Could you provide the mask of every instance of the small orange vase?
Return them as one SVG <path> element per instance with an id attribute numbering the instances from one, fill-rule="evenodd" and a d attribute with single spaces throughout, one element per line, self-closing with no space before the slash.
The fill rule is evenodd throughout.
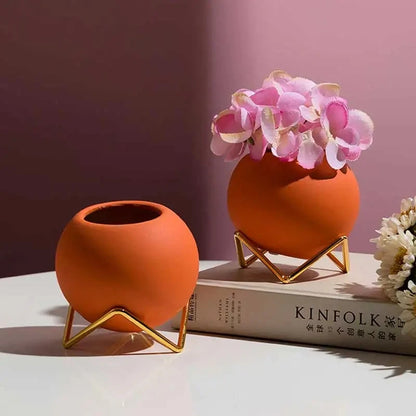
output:
<path id="1" fill-rule="evenodd" d="M 295 162 L 282 162 L 268 151 L 260 161 L 253 160 L 248 155 L 239 161 L 231 176 L 228 191 L 228 208 L 231 219 L 236 229 L 242 232 L 260 248 L 275 253 L 305 259 L 311 258 L 343 235 L 347 236 L 353 227 L 359 212 L 359 188 L 354 174 L 348 166 L 338 171 L 332 169 L 325 160 L 321 165 L 312 170 L 306 170 Z"/>
<path id="2" fill-rule="evenodd" d="M 123 307 L 148 326 L 155 327 L 167 321 L 185 306 L 195 287 L 199 268 L 198 250 L 194 238 L 185 223 L 174 212 L 162 205 L 144 201 L 119 201 L 95 205 L 84 209 L 75 215 L 65 228 L 60 238 L 56 252 L 56 271 L 58 282 L 65 297 L 75 310 L 87 320 L 93 322 L 115 306 Z M 137 331 L 137 326 L 119 316 L 115 316 L 104 324 L 105 328 L 118 331 Z"/>

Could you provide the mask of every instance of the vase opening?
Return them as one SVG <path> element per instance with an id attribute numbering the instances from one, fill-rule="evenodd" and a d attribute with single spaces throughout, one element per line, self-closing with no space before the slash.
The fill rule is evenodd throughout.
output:
<path id="1" fill-rule="evenodd" d="M 140 223 L 152 220 L 160 216 L 163 213 L 158 209 L 149 205 L 124 204 L 122 205 L 106 206 L 99 208 L 85 216 L 85 221 L 96 224 L 117 225 Z"/>

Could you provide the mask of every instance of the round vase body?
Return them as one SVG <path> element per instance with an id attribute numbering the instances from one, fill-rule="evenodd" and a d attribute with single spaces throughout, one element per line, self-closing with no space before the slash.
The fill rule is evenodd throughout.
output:
<path id="1" fill-rule="evenodd" d="M 269 152 L 259 161 L 252 160 L 248 155 L 239 161 L 231 176 L 228 191 L 228 208 L 231 219 L 236 229 L 242 232 L 259 247 L 271 252 L 306 259 L 312 257 L 343 235 L 348 235 L 353 227 L 359 212 L 359 188 L 354 174 L 348 166 L 340 170 L 333 170 L 325 160 L 316 169 L 306 170 L 295 162 L 283 162 Z"/>
<path id="2" fill-rule="evenodd" d="M 197 280 L 199 263 L 197 246 L 191 232 L 183 221 L 174 212 L 160 204 L 143 201 L 119 201 L 100 204 L 85 208 L 74 216 L 64 229 L 57 246 L 55 263 L 58 282 L 65 297 L 75 310 L 87 320 L 93 322 L 114 307 L 123 307 L 148 326 L 155 327 L 167 321 L 185 306 L 193 291 Z M 138 328 L 121 316 L 114 316 L 102 326 L 117 331 L 137 332 Z"/>

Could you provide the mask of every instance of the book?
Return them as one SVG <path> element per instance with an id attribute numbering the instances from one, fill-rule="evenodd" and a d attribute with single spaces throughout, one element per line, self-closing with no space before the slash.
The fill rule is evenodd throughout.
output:
<path id="1" fill-rule="evenodd" d="M 187 325 L 187 330 L 275 340 L 403 354 L 416 355 L 416 338 L 402 334 L 404 322 L 400 320 L 401 308 L 386 297 L 382 289 L 377 283 L 376 270 L 380 265 L 370 254 L 350 253 L 351 272 L 342 274 L 328 257 L 320 259 L 313 268 L 309 269 L 290 284 L 280 283 L 263 264 L 257 261 L 247 268 L 240 268 L 237 262 L 228 262 L 201 271 L 191 300 Z M 268 257 L 285 273 L 289 273 L 303 261 L 283 256 Z M 179 314 L 172 322 L 174 329 L 179 327 Z"/>

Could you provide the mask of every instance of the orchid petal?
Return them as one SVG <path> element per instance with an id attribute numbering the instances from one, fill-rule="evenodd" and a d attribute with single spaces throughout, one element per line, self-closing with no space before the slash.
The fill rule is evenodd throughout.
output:
<path id="1" fill-rule="evenodd" d="M 305 104 L 306 100 L 304 96 L 298 93 L 294 92 L 286 92 L 282 94 L 281 94 L 277 102 L 278 107 L 282 111 L 288 111 L 292 110 L 297 109 L 302 105 Z"/>
<path id="2" fill-rule="evenodd" d="M 254 131 L 256 131 L 261 125 L 261 111 L 257 111 L 255 117 L 254 125 L 253 130 Z"/>
<path id="3" fill-rule="evenodd" d="M 298 151 L 301 143 L 301 139 L 300 135 L 295 135 L 291 130 L 286 134 L 280 136 L 278 145 L 272 147 L 272 151 L 274 155 L 283 158 L 288 156 Z"/>
<path id="4" fill-rule="evenodd" d="M 279 136 L 279 134 L 275 124 L 275 118 L 272 110 L 268 106 L 262 110 L 261 115 L 261 129 L 265 138 L 268 142 L 272 144 L 276 143 Z"/>
<path id="5" fill-rule="evenodd" d="M 316 83 L 308 79 L 300 77 L 296 77 L 294 78 L 288 82 L 288 86 L 291 91 L 296 92 L 304 96 L 306 99 L 308 105 L 311 105 L 311 91 L 316 85 Z"/>
<path id="6" fill-rule="evenodd" d="M 344 166 L 346 162 L 346 158 L 344 152 L 338 146 L 335 141 L 331 139 L 328 143 L 325 150 L 326 150 L 326 157 L 329 164 L 333 169 L 340 169 Z"/>
<path id="7" fill-rule="evenodd" d="M 249 97 L 253 95 L 254 93 L 254 91 L 248 89 L 242 88 L 238 90 L 233 94 L 235 94 L 242 93 Z"/>
<path id="8" fill-rule="evenodd" d="M 282 70 L 275 70 L 270 73 L 268 78 L 269 78 L 275 81 L 276 82 L 285 81 L 287 82 L 291 80 L 292 78 L 286 71 Z"/>
<path id="9" fill-rule="evenodd" d="M 301 104 L 299 108 L 301 116 L 306 120 L 310 122 L 315 122 L 319 117 L 319 115 L 313 107 L 307 107 Z"/>
<path id="10" fill-rule="evenodd" d="M 242 92 L 245 90 L 239 90 L 232 95 L 231 100 L 232 106 L 236 108 L 236 109 L 241 108 L 243 108 L 250 112 L 256 112 L 257 108 L 256 104 L 252 101 L 251 97 L 246 94 L 246 92 Z"/>
<path id="11" fill-rule="evenodd" d="M 263 135 L 259 129 L 254 135 L 253 137 L 254 141 L 254 145 L 250 145 L 250 155 L 252 159 L 257 160 L 261 160 L 263 157 L 267 148 L 269 143 L 268 142 Z"/>
<path id="12" fill-rule="evenodd" d="M 360 139 L 358 134 L 356 130 L 350 127 L 346 127 L 345 129 L 338 131 L 337 136 L 335 139 L 338 145 L 345 148 L 350 148 L 358 146 L 360 142 Z"/>
<path id="13" fill-rule="evenodd" d="M 224 156 L 224 161 L 231 161 L 239 158 L 244 151 L 247 143 L 237 143 L 233 144 L 227 143 L 222 140 L 218 134 L 214 134 L 211 141 L 210 148 L 213 153 L 218 156 Z"/>
<path id="14" fill-rule="evenodd" d="M 238 114 L 241 122 L 241 126 L 243 130 L 248 130 L 252 131 L 253 129 L 253 124 L 252 119 L 249 112 L 244 108 L 240 108 L 236 110 L 236 115 L 238 118 Z"/>
<path id="15" fill-rule="evenodd" d="M 281 123 L 283 127 L 290 127 L 295 125 L 299 121 L 300 117 L 300 112 L 297 110 L 289 110 L 291 111 L 286 111 L 281 114 Z"/>
<path id="16" fill-rule="evenodd" d="M 262 106 L 259 106 L 255 118 L 254 126 L 253 126 L 252 130 L 255 131 L 261 126 L 262 110 L 267 107 Z M 268 107 L 269 108 L 270 108 L 273 114 L 274 118 L 274 124 L 276 128 L 280 125 L 281 119 L 281 115 L 277 108 L 278 107 Z"/>
<path id="17" fill-rule="evenodd" d="M 275 87 L 269 87 L 267 88 L 263 88 L 258 90 L 250 97 L 253 102 L 258 105 L 276 106 L 277 102 L 279 98 L 279 95 Z"/>
<path id="18" fill-rule="evenodd" d="M 265 79 L 263 83 L 263 87 L 275 87 L 278 93 L 281 94 L 285 91 L 287 91 L 287 85 L 288 83 L 292 78 L 289 74 L 284 71 L 280 70 L 275 70 Z"/>
<path id="19" fill-rule="evenodd" d="M 346 160 L 350 161 L 354 161 L 358 159 L 359 158 L 361 154 L 361 150 L 359 146 L 354 146 L 347 148 L 343 148 L 342 150 L 345 156 Z"/>
<path id="20" fill-rule="evenodd" d="M 247 140 L 251 137 L 251 133 L 247 131 L 240 131 L 242 132 L 230 133 L 219 133 L 221 139 L 228 143 L 239 143 L 243 142 Z"/>
<path id="21" fill-rule="evenodd" d="M 348 109 L 344 101 L 334 98 L 327 105 L 321 115 L 321 120 L 323 127 L 330 131 L 335 136 L 340 130 L 344 129 L 348 122 Z"/>
<path id="22" fill-rule="evenodd" d="M 324 152 L 323 153 L 323 149 L 311 140 L 306 140 L 300 145 L 298 154 L 297 158 L 298 162 L 303 168 L 308 169 L 312 169 L 316 167 L 322 161 Z"/>
<path id="23" fill-rule="evenodd" d="M 215 128 L 223 141 L 230 143 L 235 143 L 242 142 L 246 140 L 252 136 L 252 132 L 248 130 L 244 130 L 241 125 L 241 123 L 236 120 L 236 113 L 230 110 L 225 110 L 214 120 Z"/>
<path id="24" fill-rule="evenodd" d="M 246 142 L 242 143 L 229 144 L 229 148 L 225 154 L 224 160 L 227 161 L 232 161 L 237 159 L 243 154 L 246 147 Z"/>
<path id="25" fill-rule="evenodd" d="M 325 148 L 327 144 L 329 139 L 325 131 L 326 130 L 321 127 L 317 127 L 312 130 L 312 136 L 316 144 L 323 148 Z"/>
<path id="26" fill-rule="evenodd" d="M 290 154 L 284 157 L 280 156 L 278 156 L 272 148 L 272 154 L 280 159 L 281 161 L 286 162 L 291 162 L 296 160 L 297 156 L 297 151 Z"/>
<path id="27" fill-rule="evenodd" d="M 338 97 L 340 92 L 340 88 L 338 84 L 330 83 L 321 83 L 314 87 L 311 91 L 311 98 L 313 106 L 319 111 L 322 111 L 326 104 L 329 98 Z"/>
<path id="28" fill-rule="evenodd" d="M 211 141 L 210 148 L 213 153 L 218 156 L 220 156 L 224 155 L 227 151 L 230 145 L 230 144 L 223 141 L 218 134 L 214 134 Z"/>
<path id="29" fill-rule="evenodd" d="M 223 117 L 226 116 L 230 115 L 230 114 L 234 116 L 235 112 L 236 111 L 229 109 L 227 109 L 220 112 L 220 113 L 215 115 L 211 124 L 211 130 L 212 134 L 218 133 L 217 126 L 217 121 Z"/>
<path id="30" fill-rule="evenodd" d="M 365 150 L 372 144 L 373 138 L 374 126 L 373 122 L 369 116 L 364 112 L 360 110 L 353 109 L 349 111 L 349 119 L 348 126 L 350 126 L 356 130 L 360 137 L 360 149 Z"/>
<path id="31" fill-rule="evenodd" d="M 279 127 L 278 130 L 279 134 L 282 135 L 283 135 L 287 133 L 291 130 L 291 126 L 287 127 Z"/>
<path id="32" fill-rule="evenodd" d="M 321 127 L 319 119 L 318 120 L 314 122 L 311 122 L 304 120 L 302 123 L 300 119 L 300 123 L 298 125 L 298 130 L 301 134 L 310 130 L 311 132 L 314 128 L 319 127 Z"/>

